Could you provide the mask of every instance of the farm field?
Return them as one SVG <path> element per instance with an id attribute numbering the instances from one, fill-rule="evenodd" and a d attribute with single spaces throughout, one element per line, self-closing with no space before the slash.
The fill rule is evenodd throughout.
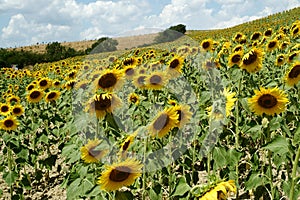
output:
<path id="1" fill-rule="evenodd" d="M 30 69 L 15 70 L 11 68 L 0 68 L 0 143 L 0 199 L 7 199 L 152 199 L 198 199 L 203 200 L 248 199 L 276 199 L 296 200 L 300 199 L 300 82 L 300 7 L 291 10 L 230 28 L 210 31 L 191 30 L 174 42 L 163 43 L 141 48 L 122 47 L 118 51 L 70 58 L 54 62 L 37 64 Z M 153 41 L 153 35 L 146 40 Z"/>

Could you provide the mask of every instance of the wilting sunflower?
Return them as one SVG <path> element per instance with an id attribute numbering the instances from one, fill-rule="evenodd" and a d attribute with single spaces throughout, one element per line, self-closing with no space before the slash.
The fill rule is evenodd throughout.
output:
<path id="1" fill-rule="evenodd" d="M 283 54 L 278 54 L 276 58 L 276 63 L 275 64 L 276 66 L 280 66 L 284 64 L 286 59 L 285 55 Z"/>
<path id="2" fill-rule="evenodd" d="M 237 192 L 237 188 L 236 188 L 234 180 L 228 180 L 230 181 L 222 182 L 218 183 L 215 187 L 211 189 L 202 196 L 199 200 L 226 200 L 231 192 L 235 193 Z"/>
<path id="3" fill-rule="evenodd" d="M 159 113 L 158 114 L 151 124 L 150 123 L 149 130 L 150 134 L 155 137 L 156 136 L 159 138 L 161 138 L 168 134 L 169 130 L 170 131 L 179 123 L 178 120 L 179 115 L 174 108 L 175 107 L 171 107 L 165 109 Z"/>
<path id="4" fill-rule="evenodd" d="M 36 103 L 41 102 L 39 101 L 43 98 L 44 94 L 44 91 L 40 89 L 33 89 L 30 91 L 29 92 L 27 96 L 27 100 L 32 103 Z"/>
<path id="5" fill-rule="evenodd" d="M 272 51 L 278 47 L 279 43 L 277 39 L 275 39 L 268 41 L 268 43 L 266 44 L 266 48 L 268 51 Z"/>
<path id="6" fill-rule="evenodd" d="M 287 73 L 285 77 L 285 80 L 288 85 L 293 86 L 297 84 L 300 80 L 300 62 L 298 61 L 294 63 L 290 68 Z"/>
<path id="7" fill-rule="evenodd" d="M 159 90 L 165 87 L 169 79 L 166 73 L 160 72 L 154 72 L 146 77 L 145 82 L 146 83 L 145 86 L 146 89 Z"/>
<path id="8" fill-rule="evenodd" d="M 242 60 L 243 54 L 243 52 L 242 51 L 238 51 L 236 52 L 235 52 L 231 54 L 230 55 L 228 59 L 228 66 L 231 67 L 235 65 L 239 66 Z"/>
<path id="9" fill-rule="evenodd" d="M 45 90 L 50 87 L 52 83 L 50 79 L 48 78 L 41 78 L 38 82 L 38 84 L 37 84 L 39 88 Z"/>
<path id="10" fill-rule="evenodd" d="M 139 104 L 139 100 L 140 102 L 139 98 L 140 99 L 138 95 L 135 93 L 131 93 L 130 95 L 129 93 L 128 102 L 130 103 L 137 104 L 135 105 Z"/>
<path id="11" fill-rule="evenodd" d="M 97 118 L 102 119 L 105 117 L 106 113 L 112 113 L 114 109 L 115 109 L 120 106 L 121 106 L 122 103 L 120 99 L 115 95 L 111 93 L 101 93 L 103 94 L 96 95 L 89 101 L 87 107 L 86 106 L 86 111 L 90 112 L 91 114 L 95 113 Z"/>
<path id="12" fill-rule="evenodd" d="M 13 95 L 10 96 L 6 99 L 7 103 L 12 104 L 19 104 L 20 102 L 20 97 Z"/>
<path id="13" fill-rule="evenodd" d="M 4 130 L 11 131 L 16 130 L 19 124 L 19 123 L 16 118 L 15 116 L 7 116 L 7 117 L 0 121 L 0 128 Z"/>
<path id="14" fill-rule="evenodd" d="M 182 105 L 178 104 L 174 106 L 174 109 L 175 111 L 178 115 L 176 126 L 180 128 L 184 127 L 190 120 L 192 116 L 192 113 L 190 111 L 190 106 L 186 105 Z"/>
<path id="15" fill-rule="evenodd" d="M 11 111 L 12 115 L 16 116 L 20 116 L 24 113 L 24 109 L 22 105 L 18 104 L 14 105 L 11 109 Z"/>
<path id="16" fill-rule="evenodd" d="M 0 115 L 6 116 L 10 114 L 11 110 L 11 108 L 9 104 L 5 103 L 1 103 L 0 106 Z"/>
<path id="17" fill-rule="evenodd" d="M 96 139 L 92 140 L 88 140 L 88 143 L 80 148 L 81 154 L 81 159 L 84 160 L 85 163 L 93 163 L 97 162 L 106 155 L 108 150 L 100 147 L 101 141 L 102 140 Z"/>
<path id="18" fill-rule="evenodd" d="M 121 146 L 120 150 L 119 155 L 122 159 L 126 158 L 127 154 L 127 152 L 130 146 L 133 142 L 138 132 L 134 132 L 134 133 L 128 136 L 121 145 Z"/>
<path id="19" fill-rule="evenodd" d="M 210 39 L 204 39 L 201 43 L 200 45 L 202 48 L 203 49 L 206 51 L 208 51 L 212 50 L 214 41 L 213 40 L 209 38 Z"/>
<path id="20" fill-rule="evenodd" d="M 242 61 L 240 64 L 240 68 L 245 69 L 246 71 L 250 73 L 254 73 L 258 71 L 262 68 L 262 64 L 263 54 L 264 54 L 261 49 L 256 48 L 252 48 L 248 53 L 243 56 Z"/>
<path id="21" fill-rule="evenodd" d="M 180 75 L 182 67 L 183 67 L 184 63 L 184 58 L 179 56 L 176 56 L 170 60 L 167 64 L 168 73 L 172 76 L 176 76 Z"/>
<path id="22" fill-rule="evenodd" d="M 119 70 L 115 69 L 107 69 L 102 73 L 98 79 L 96 79 L 96 88 L 98 89 L 100 88 L 107 91 L 111 91 L 115 89 L 118 89 L 121 84 L 122 79 L 121 81 L 122 74 Z"/>
<path id="23" fill-rule="evenodd" d="M 119 189 L 124 186 L 128 186 L 133 184 L 137 178 L 141 176 L 141 173 L 143 165 L 138 161 L 134 159 L 130 158 L 129 158 L 124 161 L 105 166 L 106 169 L 102 172 L 98 182 L 96 183 L 100 184 L 100 188 L 103 190 L 110 191 L 114 191 Z"/>
<path id="24" fill-rule="evenodd" d="M 54 90 L 50 91 L 45 95 L 45 101 L 48 102 L 52 102 L 57 100 L 60 96 L 60 91 Z"/>
<path id="25" fill-rule="evenodd" d="M 267 114 L 268 115 L 272 115 L 279 114 L 285 111 L 286 107 L 286 106 L 289 101 L 286 94 L 281 90 L 277 89 L 279 88 L 266 89 L 262 87 L 261 86 L 260 90 L 255 90 L 255 95 L 252 97 L 248 99 L 248 103 L 253 112 L 254 112 L 258 115 L 263 115 L 263 113 Z"/>

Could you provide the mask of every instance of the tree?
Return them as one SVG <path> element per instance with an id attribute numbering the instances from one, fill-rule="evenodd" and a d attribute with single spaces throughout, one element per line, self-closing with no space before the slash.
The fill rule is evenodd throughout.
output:
<path id="1" fill-rule="evenodd" d="M 181 24 L 174 26 L 172 26 L 162 32 L 160 32 L 158 36 L 154 39 L 155 43 L 160 43 L 173 41 L 183 36 L 186 31 L 186 29 L 185 25 Z"/>
<path id="2" fill-rule="evenodd" d="M 105 52 L 109 52 L 117 50 L 117 46 L 118 44 L 117 40 L 115 40 L 111 38 L 105 37 L 103 37 L 99 39 L 91 46 L 93 47 L 86 49 L 86 54 L 90 54 L 89 53 L 93 54 Z"/>

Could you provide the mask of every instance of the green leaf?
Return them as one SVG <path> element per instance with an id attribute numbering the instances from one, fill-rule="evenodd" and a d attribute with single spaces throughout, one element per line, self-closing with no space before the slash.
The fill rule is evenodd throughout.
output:
<path id="1" fill-rule="evenodd" d="M 280 155 L 283 155 L 289 152 L 289 144 L 287 138 L 281 137 L 283 136 L 279 136 L 277 137 L 265 146 L 264 145 L 263 149 L 267 149 L 271 151 Z"/>
<path id="2" fill-rule="evenodd" d="M 300 144 L 300 125 L 299 125 L 294 134 L 294 137 L 292 143 L 295 147 L 297 144 Z"/>
<path id="3" fill-rule="evenodd" d="M 8 171 L 10 172 L 6 172 L 3 174 L 3 178 L 8 185 L 11 186 L 12 186 L 18 177 L 18 174 L 14 171 Z"/>
<path id="4" fill-rule="evenodd" d="M 134 198 L 133 194 L 129 191 L 128 191 L 123 192 L 117 191 L 115 195 L 115 200 L 130 200 L 134 199 Z"/>
<path id="5" fill-rule="evenodd" d="M 88 195 L 87 193 L 87 197 L 91 197 L 98 196 L 99 195 L 101 191 L 100 192 L 100 188 L 97 184 L 96 187 L 95 185 L 93 189 Z"/>
<path id="6" fill-rule="evenodd" d="M 94 184 L 89 181 L 91 180 L 85 179 L 84 178 L 80 185 L 82 193 L 81 191 L 81 194 L 85 194 L 89 191 L 94 187 Z"/>
<path id="7" fill-rule="evenodd" d="M 264 179 L 259 173 L 256 172 L 254 173 L 250 176 L 249 180 L 245 182 L 245 190 L 251 190 L 256 188 L 261 185 L 264 185 L 265 184 Z"/>
<path id="8" fill-rule="evenodd" d="M 226 156 L 227 154 L 225 149 L 224 148 L 216 147 L 215 149 L 214 147 L 213 154 L 213 158 L 215 162 L 215 166 L 216 164 L 217 168 L 222 168 L 225 164 L 226 166 L 226 160 L 227 162 Z"/>
<path id="9" fill-rule="evenodd" d="M 22 149 L 17 155 L 21 158 L 22 158 L 26 160 L 28 160 L 29 154 L 29 150 L 24 148 L 23 148 Z"/>
<path id="10" fill-rule="evenodd" d="M 48 137 L 44 134 L 40 136 L 38 142 L 36 143 L 42 143 L 43 141 L 44 144 L 48 144 Z"/>
<path id="11" fill-rule="evenodd" d="M 78 178 L 74 181 L 73 181 L 67 189 L 67 198 L 70 199 L 75 199 L 75 198 L 78 194 L 78 186 L 80 185 L 81 181 L 81 180 L 82 179 Z"/>
<path id="12" fill-rule="evenodd" d="M 170 196 L 181 196 L 183 195 L 191 189 L 191 188 L 186 182 L 186 181 L 185 177 L 180 177 L 178 182 L 177 183 L 172 195 Z"/>

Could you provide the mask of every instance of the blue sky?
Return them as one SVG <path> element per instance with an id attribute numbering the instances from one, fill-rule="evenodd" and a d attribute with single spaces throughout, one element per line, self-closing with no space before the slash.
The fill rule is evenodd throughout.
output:
<path id="1" fill-rule="evenodd" d="M 39 43 L 73 41 L 95 39 L 106 36 L 113 37 L 128 35 L 140 34 L 162 30 L 174 25 L 181 23 L 185 24 L 188 30 L 197 29 L 210 29 L 230 27 L 244 22 L 256 19 L 285 10 L 300 6 L 300 0 L 190 0 L 87 0 L 0 0 L 0 47 L 12 47 L 28 45 Z"/>

